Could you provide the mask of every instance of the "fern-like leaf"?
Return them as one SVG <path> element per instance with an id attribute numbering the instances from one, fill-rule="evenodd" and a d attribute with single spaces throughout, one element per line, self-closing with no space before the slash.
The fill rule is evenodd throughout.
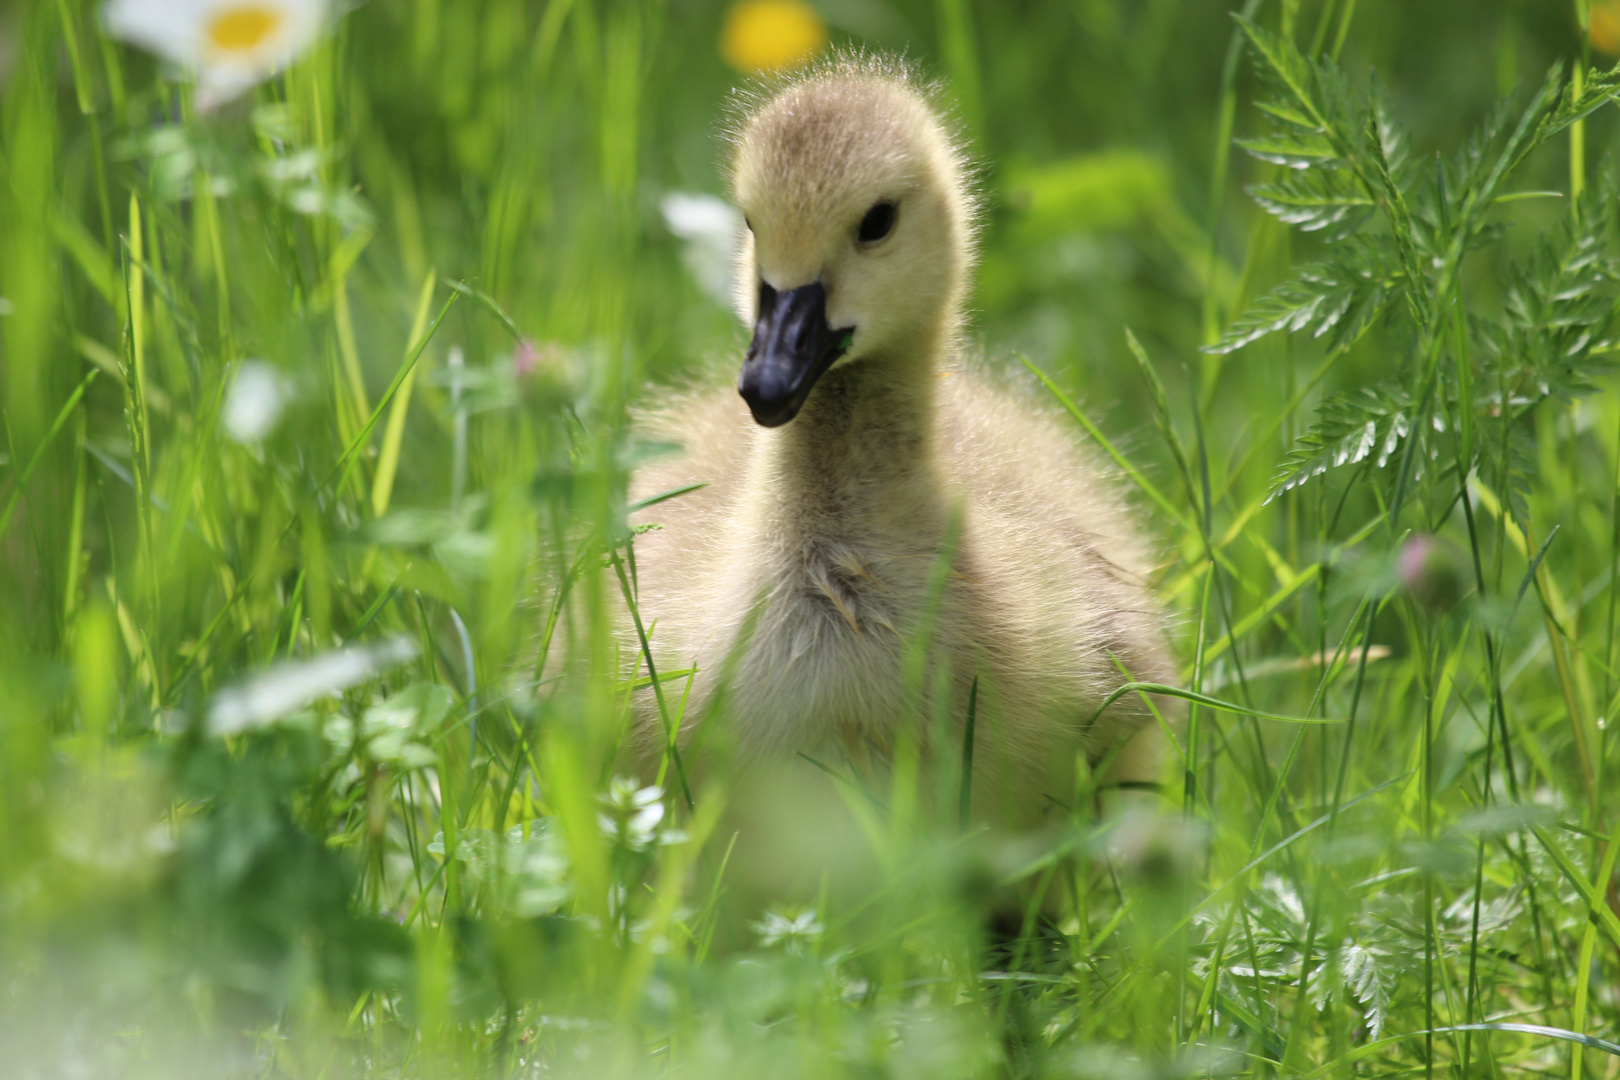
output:
<path id="1" fill-rule="evenodd" d="M 1274 479 L 1268 501 L 1281 493 L 1301 486 L 1336 467 L 1359 463 L 1372 457 L 1379 468 L 1387 465 L 1404 439 L 1412 434 L 1412 401 L 1408 391 L 1396 383 L 1388 382 L 1324 400 L 1314 423 L 1300 439 Z"/>
<path id="2" fill-rule="evenodd" d="M 1206 347 L 1205 352 L 1219 354 L 1230 353 L 1271 333 L 1308 331 L 1315 338 L 1327 337 L 1328 348 L 1340 348 L 1355 340 L 1379 316 L 1402 285 L 1403 278 L 1395 264 L 1388 239 L 1350 238 L 1335 245 L 1333 261 L 1308 264 L 1298 269 L 1294 277 L 1270 291 L 1232 325 L 1216 344 Z"/>
<path id="3" fill-rule="evenodd" d="M 1506 270 L 1501 320 L 1475 324 L 1496 371 L 1530 399 L 1553 397 L 1568 400 L 1593 392 L 1593 377 L 1611 367 L 1608 337 L 1615 325 L 1615 295 L 1620 284 L 1620 265 L 1608 249 L 1612 199 L 1606 195 L 1613 182 L 1596 184 L 1594 197 L 1587 198 L 1546 235 L 1530 257 L 1515 262 Z"/>
<path id="4" fill-rule="evenodd" d="M 1236 140 L 1239 147 L 1260 160 L 1298 170 L 1340 165 L 1342 161 L 1337 150 L 1329 140 L 1317 133 L 1275 133 L 1263 138 Z"/>
<path id="5" fill-rule="evenodd" d="M 1574 93 L 1573 86 L 1568 87 L 1559 95 L 1556 106 L 1551 109 L 1538 134 L 1538 141 L 1543 141 L 1561 132 L 1574 123 L 1590 115 L 1609 101 L 1620 101 L 1620 62 L 1614 67 L 1603 73 L 1593 72 L 1586 76 L 1579 94 Z"/>
<path id="6" fill-rule="evenodd" d="M 1534 444 L 1524 425 L 1514 424 L 1511 412 L 1505 421 L 1498 417 L 1486 428 L 1480 441 L 1477 467 L 1480 477 L 1503 497 L 1511 517 L 1522 530 L 1529 525 L 1529 495 L 1537 473 Z"/>
<path id="7" fill-rule="evenodd" d="M 1251 185 L 1247 190 L 1256 203 L 1283 222 L 1296 226 L 1305 231 L 1332 230 L 1331 236 L 1344 236 L 1360 225 L 1376 204 L 1359 187 L 1341 173 L 1314 171 L 1286 178 L 1276 183 Z"/>
<path id="8" fill-rule="evenodd" d="M 1342 71 L 1334 65 L 1318 62 L 1302 54 L 1293 43 L 1266 30 L 1239 14 L 1234 16 L 1251 44 L 1265 89 L 1256 105 L 1272 119 L 1275 131 L 1265 137 L 1238 141 L 1241 147 L 1258 158 L 1297 169 L 1344 166 L 1354 144 L 1356 97 Z"/>

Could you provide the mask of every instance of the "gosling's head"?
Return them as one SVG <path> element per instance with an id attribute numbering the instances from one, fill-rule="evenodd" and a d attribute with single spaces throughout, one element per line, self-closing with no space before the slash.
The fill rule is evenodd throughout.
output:
<path id="1" fill-rule="evenodd" d="M 733 197 L 749 224 L 740 265 L 738 307 L 755 331 L 738 385 L 757 422 L 771 428 L 792 421 L 823 374 L 836 365 L 860 361 L 891 362 L 936 348 L 954 331 L 972 257 L 974 207 L 967 189 L 962 151 L 924 93 L 898 64 L 870 59 L 843 59 L 783 86 L 745 117 L 737 134 L 732 169 Z"/>

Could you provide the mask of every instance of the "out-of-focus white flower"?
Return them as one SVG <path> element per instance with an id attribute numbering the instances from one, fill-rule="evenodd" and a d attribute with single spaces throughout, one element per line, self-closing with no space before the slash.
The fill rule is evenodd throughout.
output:
<path id="1" fill-rule="evenodd" d="M 111 34 L 147 49 L 179 65 L 199 83 L 198 105 L 206 110 L 229 99 L 280 70 L 315 41 L 327 18 L 328 0 L 110 0 L 103 9 L 104 22 Z"/>
<path id="2" fill-rule="evenodd" d="M 721 199 L 712 196 L 673 192 L 665 195 L 660 202 L 660 210 L 670 231 L 683 241 L 683 261 L 702 289 L 723 306 L 730 306 L 737 251 L 743 220 L 739 211 Z"/>
<path id="3" fill-rule="evenodd" d="M 418 650 L 409 639 L 397 638 L 366 646 L 349 646 L 305 660 L 283 662 L 247 680 L 217 693 L 208 716 L 209 733 L 224 736 L 267 725 L 321 696 L 347 689 L 377 672 L 412 659 Z"/>
<path id="4" fill-rule="evenodd" d="M 608 791 L 599 796 L 602 809 L 597 818 L 602 832 L 620 846 L 632 851 L 644 851 L 659 843 L 669 844 L 682 842 L 687 837 L 680 830 L 669 828 L 666 822 L 662 790 L 654 785 L 638 787 L 635 781 L 624 777 L 615 777 L 610 781 Z"/>
<path id="5" fill-rule="evenodd" d="M 264 361 L 248 360 L 240 364 L 227 389 L 223 410 L 223 422 L 227 432 L 233 440 L 246 445 L 257 445 L 273 430 L 282 415 L 287 395 L 286 381 L 277 369 Z"/>
<path id="6" fill-rule="evenodd" d="M 815 945 L 822 937 L 823 927 L 813 909 L 796 910 L 772 909 L 766 913 L 763 919 L 751 926 L 760 939 L 762 945 L 767 948 L 783 947 L 790 953 L 798 954 Z"/>

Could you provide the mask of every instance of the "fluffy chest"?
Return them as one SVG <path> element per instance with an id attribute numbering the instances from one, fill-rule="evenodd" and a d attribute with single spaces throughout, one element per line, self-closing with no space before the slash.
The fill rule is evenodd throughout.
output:
<path id="1" fill-rule="evenodd" d="M 810 545 L 765 562 L 754 588 L 756 617 L 739 629 L 735 694 L 738 734 L 748 747 L 770 752 L 823 749 L 830 743 L 849 745 L 875 739 L 881 743 L 904 708 L 904 641 L 920 618 L 925 602 L 930 559 L 915 553 L 896 554 L 848 543 Z"/>

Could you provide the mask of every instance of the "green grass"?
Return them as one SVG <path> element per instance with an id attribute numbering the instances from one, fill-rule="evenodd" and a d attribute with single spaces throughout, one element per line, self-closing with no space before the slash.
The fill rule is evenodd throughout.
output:
<path id="1" fill-rule="evenodd" d="M 717 56 L 720 3 L 424 1 L 361 5 L 286 73 L 207 117 L 146 55 L 104 38 L 91 3 L 34 0 L 0 12 L 0 865 L 0 1034 L 9 1076 L 415 1077 L 1614 1076 L 1620 1069 L 1620 920 L 1613 909 L 1620 530 L 1620 404 L 1609 368 L 1620 278 L 1607 84 L 1575 29 L 1586 4 L 1254 2 L 1249 34 L 1217 4 L 1183 1 L 998 4 L 827 1 L 835 39 L 908 52 L 942 77 L 973 137 L 989 208 L 973 330 L 990 364 L 1029 362 L 1086 439 L 1114 455 L 1165 555 L 1157 588 L 1174 617 L 1187 710 L 1157 812 L 1119 820 L 1080 809 L 1056 837 L 988 851 L 949 814 L 919 826 L 898 790 L 882 806 L 853 798 L 879 867 L 866 906 L 742 910 L 721 769 L 683 789 L 673 761 L 656 797 L 613 777 L 613 753 L 640 670 L 620 652 L 626 472 L 648 452 L 627 427 L 630 407 L 692 378 L 730 378 L 745 335 L 690 275 L 657 207 L 666 191 L 720 192 L 716 121 L 734 79 Z M 1001 884 L 1063 897 L 1064 918 L 998 955 L 983 952 L 980 928 Z M 233 439 L 229 385 L 248 359 L 290 403 L 261 443 Z M 277 707 L 272 698 L 314 662 L 341 691 Z M 1419 574 L 1400 577 L 1397 555 L 1418 534 L 1438 537 Z M 691 672 L 663 671 L 660 690 L 675 715 Z M 1391 126 L 1367 132 L 1377 70 Z M 1309 226 L 1296 230 L 1256 205 L 1244 186 Z"/>

